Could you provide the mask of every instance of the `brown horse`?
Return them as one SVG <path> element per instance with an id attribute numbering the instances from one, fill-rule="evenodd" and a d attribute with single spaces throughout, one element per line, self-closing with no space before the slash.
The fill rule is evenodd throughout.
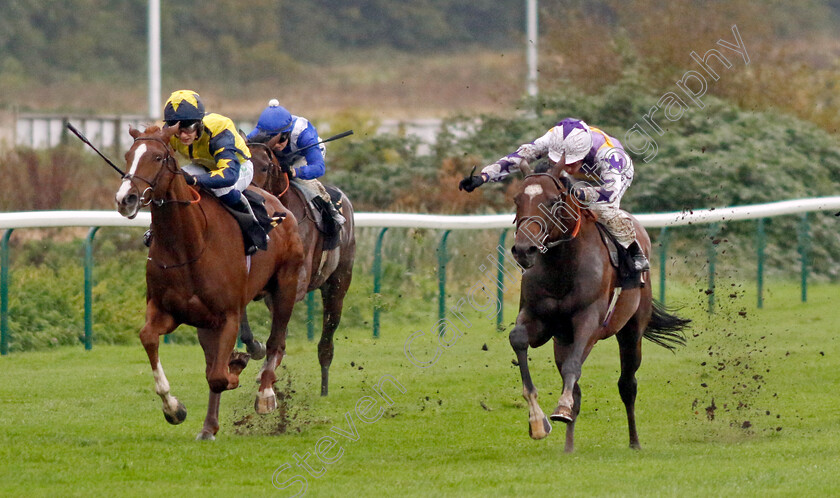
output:
<path id="1" fill-rule="evenodd" d="M 561 178 L 563 158 L 546 173 L 532 174 L 526 165 L 523 170 L 526 175 L 521 190 L 515 198 L 517 231 L 512 252 L 517 262 L 525 269 L 521 283 L 520 310 L 509 338 L 517 357 L 523 384 L 523 394 L 529 405 L 529 433 L 533 439 L 542 439 L 550 433 L 551 425 L 537 402 L 537 391 L 531 379 L 528 364 L 528 347 L 537 348 L 553 338 L 556 365 L 563 379 L 563 392 L 550 419 L 567 423 L 565 446 L 567 452 L 573 451 L 575 420 L 581 408 L 581 391 L 578 383 L 582 365 L 596 342 L 616 335 L 619 344 L 621 369 L 617 387 L 627 412 L 630 448 L 640 448 L 636 427 L 634 408 L 637 389 L 635 374 L 641 363 L 641 341 L 643 337 L 670 349 L 685 342 L 680 332 L 690 322 L 667 313 L 653 298 L 649 286 L 624 290 L 611 308 L 620 277 L 610 263 L 608 251 L 602 240 L 594 218 L 582 209 Z M 650 239 L 642 226 L 634 220 L 639 243 L 646 254 L 650 253 Z"/>
<path id="2" fill-rule="evenodd" d="M 213 439 L 219 428 L 218 412 L 221 392 L 238 387 L 240 373 L 249 359 L 247 354 L 234 352 L 241 311 L 256 295 L 266 295 L 273 311 L 271 333 L 267 343 L 268 354 L 262 370 L 255 408 L 258 413 L 268 413 L 277 407 L 273 386 L 276 379 L 275 370 L 283 358 L 288 324 L 294 304 L 297 280 L 303 260 L 303 250 L 294 218 L 289 216 L 270 232 L 268 248 L 246 259 L 242 236 L 238 224 L 217 198 L 205 192 L 201 194 L 186 184 L 169 145 L 169 138 L 177 132 L 177 127 L 162 129 L 152 125 L 143 132 L 130 128 L 134 143 L 125 155 L 128 170 L 115 197 L 118 211 L 127 218 L 134 218 L 142 206 L 150 205 L 153 236 L 146 268 L 147 297 L 146 322 L 139 335 L 152 367 L 156 393 L 162 398 L 164 415 L 171 424 L 181 423 L 186 417 L 186 408 L 172 394 L 158 356 L 159 336 L 170 333 L 181 323 L 195 326 L 205 356 L 207 381 L 210 389 L 207 415 L 198 439 Z M 263 192 L 268 213 L 287 212 L 276 198 Z"/>
<path id="3" fill-rule="evenodd" d="M 305 253 L 302 277 L 298 284 L 303 286 L 303 292 L 298 292 L 298 299 L 303 299 L 306 292 L 320 289 L 323 306 L 322 334 L 318 346 L 318 357 L 322 372 L 321 395 L 327 396 L 329 369 L 334 354 L 333 337 L 340 322 L 344 299 L 351 282 L 355 251 L 353 208 L 345 194 L 341 192 L 341 211 L 346 220 L 341 230 L 339 243 L 334 249 L 324 251 L 325 238 L 308 212 L 306 201 L 298 190 L 290 187 L 288 175 L 282 171 L 279 163 L 271 148 L 280 136 L 267 143 L 249 143 L 254 169 L 254 177 L 252 184 L 265 189 L 278 197 L 281 201 L 295 216 Z M 249 351 L 258 351 L 259 343 L 255 341 L 247 321 L 247 317 L 244 312 L 239 334 Z"/>

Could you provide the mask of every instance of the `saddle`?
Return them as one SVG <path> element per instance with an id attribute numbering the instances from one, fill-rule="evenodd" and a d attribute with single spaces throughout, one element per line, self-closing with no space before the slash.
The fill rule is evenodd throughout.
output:
<path id="1" fill-rule="evenodd" d="M 629 253 L 622 245 L 617 242 L 604 225 L 596 221 L 595 225 L 598 229 L 603 243 L 608 251 L 611 265 L 616 269 L 619 279 L 619 287 L 625 290 L 642 287 L 644 287 L 643 273 L 634 271 L 635 269 L 632 258 Z"/>
<path id="2" fill-rule="evenodd" d="M 339 245 L 340 241 L 341 226 L 336 223 L 331 214 L 327 202 L 319 196 L 315 196 L 311 202 L 304 202 L 307 214 L 313 221 L 317 229 L 322 235 L 324 240 L 322 250 L 327 251 L 334 249 Z M 341 211 L 341 204 L 342 192 L 335 187 L 327 185 L 324 185 L 336 210 Z M 299 192 L 303 199 L 307 198 L 303 191 L 301 186 L 295 182 L 290 183 Z"/>
<path id="3" fill-rule="evenodd" d="M 265 205 L 265 200 L 261 195 L 256 192 L 246 189 L 242 193 L 253 211 L 254 217 L 250 213 L 241 211 L 221 203 L 234 217 L 238 223 L 242 232 L 246 253 L 250 254 L 255 252 L 256 248 L 265 249 L 265 236 L 275 227 L 280 224 L 285 217 L 286 213 L 275 212 L 273 216 L 268 215 Z M 253 223 L 256 216 L 257 224 Z"/>

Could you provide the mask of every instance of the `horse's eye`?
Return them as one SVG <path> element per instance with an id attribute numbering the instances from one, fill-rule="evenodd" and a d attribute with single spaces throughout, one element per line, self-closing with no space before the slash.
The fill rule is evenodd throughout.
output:
<path id="1" fill-rule="evenodd" d="M 156 156 L 155 157 L 155 161 L 160 162 L 163 160 L 163 157 L 159 155 L 158 155 Z"/>

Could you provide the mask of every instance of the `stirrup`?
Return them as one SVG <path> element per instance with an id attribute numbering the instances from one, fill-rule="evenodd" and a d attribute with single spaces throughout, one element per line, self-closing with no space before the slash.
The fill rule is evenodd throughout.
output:
<path id="1" fill-rule="evenodd" d="M 152 236 L 152 232 L 151 228 L 145 232 L 143 236 L 143 243 L 146 247 L 150 247 Z"/>

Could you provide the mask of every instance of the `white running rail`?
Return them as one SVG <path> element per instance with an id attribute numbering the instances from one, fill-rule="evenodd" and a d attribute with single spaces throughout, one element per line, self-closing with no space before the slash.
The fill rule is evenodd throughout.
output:
<path id="1" fill-rule="evenodd" d="M 789 200 L 772 203 L 732 207 L 705 209 L 666 213 L 635 215 L 641 224 L 648 228 L 764 218 L 808 212 L 840 210 L 840 196 Z M 148 227 L 151 221 L 150 212 L 141 212 L 134 220 L 128 220 L 115 211 L 31 211 L 0 213 L 0 229 L 64 227 L 76 226 L 105 227 L 109 226 Z M 354 219 L 356 227 L 457 229 L 512 228 L 513 214 L 487 215 L 441 215 L 398 213 L 356 213 Z"/>

